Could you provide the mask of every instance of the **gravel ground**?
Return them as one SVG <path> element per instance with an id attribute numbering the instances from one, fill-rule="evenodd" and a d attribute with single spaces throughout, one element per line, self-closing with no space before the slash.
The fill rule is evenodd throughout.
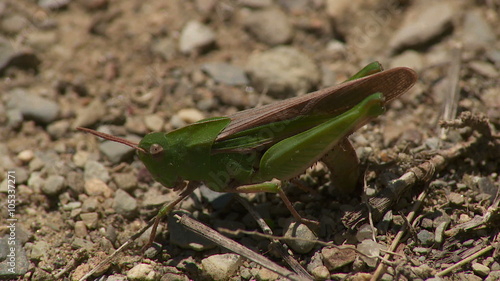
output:
<path id="1" fill-rule="evenodd" d="M 222 116 L 340 83 L 369 62 L 380 61 L 387 69 L 407 65 L 420 75 L 413 89 L 391 104 L 385 114 L 349 137 L 359 157 L 365 178 L 364 196 L 343 193 L 331 186 L 330 175 L 320 162 L 299 178 L 306 192 L 293 183 L 284 188 L 300 214 L 320 222 L 317 239 L 333 245 L 288 240 L 289 253 L 315 280 L 366 280 L 377 277 L 386 280 L 500 280 L 499 233 L 500 143 L 498 130 L 500 126 L 500 4 L 497 0 L 471 1 L 437 1 L 253 0 L 131 1 L 9 0 L 0 2 L 0 200 L 2 204 L 0 238 L 0 278 L 27 280 L 78 280 L 149 222 L 162 204 L 176 199 L 178 193 L 156 184 L 131 149 L 76 130 L 79 125 L 136 141 L 151 131 L 170 131 L 207 117 Z M 161 223 L 154 247 L 141 251 L 148 240 L 148 231 L 130 247 L 93 275 L 89 280 L 287 280 L 277 274 L 184 229 L 172 215 Z M 187 214 L 213 228 L 263 232 L 245 208 L 231 194 L 214 192 L 202 186 L 181 204 L 176 214 Z M 317 238 L 309 229 L 292 223 L 290 213 L 276 194 L 256 194 L 246 197 L 252 207 L 266 219 L 276 236 L 298 231 L 298 237 Z M 270 239 L 242 233 L 226 235 L 284 267 L 291 268 L 270 247 Z M 376 200 L 408 171 L 418 180 L 395 197 L 393 202 L 379 211 Z M 373 203 L 371 228 L 366 212 L 356 219 L 352 215 L 368 203 Z M 396 239 L 397 243 L 392 257 L 385 252 Z M 448 129 L 440 127 L 440 120 L 447 120 Z M 397 231 L 408 229 L 400 238 Z"/>

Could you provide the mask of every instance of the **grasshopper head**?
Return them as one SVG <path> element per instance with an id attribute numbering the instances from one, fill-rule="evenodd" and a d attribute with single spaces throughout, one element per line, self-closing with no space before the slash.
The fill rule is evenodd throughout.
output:
<path id="1" fill-rule="evenodd" d="M 157 132 L 148 134 L 138 143 L 133 142 L 122 138 L 111 135 L 86 128 L 78 127 L 77 129 L 97 136 L 107 140 L 124 144 L 135 149 L 139 158 L 144 164 L 155 180 L 167 187 L 174 185 L 178 177 L 170 172 L 169 162 L 166 156 L 167 147 L 165 142 L 164 133 Z"/>

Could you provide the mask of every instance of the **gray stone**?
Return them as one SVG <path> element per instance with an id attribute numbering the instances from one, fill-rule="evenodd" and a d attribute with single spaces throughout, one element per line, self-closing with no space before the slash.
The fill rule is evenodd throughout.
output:
<path id="1" fill-rule="evenodd" d="M 83 238 L 87 236 L 88 234 L 87 228 L 84 222 L 82 221 L 76 221 L 74 227 L 74 233 L 76 237 Z"/>
<path id="2" fill-rule="evenodd" d="M 24 48 L 14 48 L 10 41 L 5 38 L 0 36 L 0 75 L 2 75 L 7 68 L 11 67 L 15 67 L 23 69 L 37 69 L 40 61 L 32 51 Z"/>
<path id="3" fill-rule="evenodd" d="M 334 248 L 330 248 L 326 247 L 321 250 L 321 254 L 323 255 L 323 261 L 325 266 L 330 270 L 335 270 L 340 268 L 346 265 L 353 263 L 356 258 L 356 252 L 354 248 L 351 249 L 347 248 L 340 249 Z"/>
<path id="4" fill-rule="evenodd" d="M 374 241 L 370 239 L 366 239 L 361 242 L 361 243 L 357 245 L 357 250 L 362 253 L 366 255 L 366 256 L 361 255 L 360 257 L 368 266 L 372 268 L 376 266 L 380 252 L 383 247 L 383 246 Z"/>
<path id="5" fill-rule="evenodd" d="M 80 214 L 80 218 L 81 218 L 83 223 L 90 229 L 94 229 L 98 226 L 97 225 L 99 218 L 99 214 L 95 212 L 91 212 L 89 213 L 84 213 Z"/>
<path id="6" fill-rule="evenodd" d="M 321 75 L 319 69 L 309 57 L 296 49 L 291 47 L 277 47 L 261 53 L 255 53 L 251 55 L 247 64 L 247 70 L 253 86 L 259 91 L 267 90 L 268 95 L 278 98 L 284 98 L 306 93 L 318 83 Z"/>
<path id="7" fill-rule="evenodd" d="M 20 32 L 27 27 L 30 23 L 26 18 L 20 15 L 16 14 L 8 16 L 7 16 L 2 20 L 0 28 L 6 33 L 15 34 Z"/>
<path id="8" fill-rule="evenodd" d="M 497 271 L 491 271 L 487 277 L 486 276 L 485 281 L 495 281 L 500 280 L 500 270 L 495 270 Z"/>
<path id="9" fill-rule="evenodd" d="M 327 280 L 330 276 L 330 272 L 329 272 L 327 267 L 325 266 L 319 266 L 315 268 L 311 271 L 311 272 L 315 280 Z"/>
<path id="10" fill-rule="evenodd" d="M 443 1 L 430 4 L 429 1 L 423 1 L 418 5 L 413 7 L 405 16 L 403 23 L 390 40 L 389 45 L 392 51 L 396 51 L 402 48 L 421 45 L 426 43 L 447 31 L 451 26 L 453 17 L 456 12 L 456 8 L 453 2 Z"/>
<path id="11" fill-rule="evenodd" d="M 238 268 L 242 261 L 241 255 L 233 254 L 228 254 L 224 254 L 212 255 L 202 260 L 201 262 L 204 272 L 213 280 L 226 280 L 230 278 L 235 272 Z"/>
<path id="12" fill-rule="evenodd" d="M 276 273 L 266 268 L 261 268 L 256 274 L 255 276 L 256 280 L 260 280 L 264 281 L 264 280 L 268 281 L 277 280 L 279 277 L 280 276 Z"/>
<path id="13" fill-rule="evenodd" d="M 114 164 L 119 163 L 130 157 L 135 153 L 135 149 L 126 145 L 121 144 L 111 141 L 105 141 L 99 144 L 99 150 Z M 133 135 L 127 135 L 125 138 L 130 141 L 138 143 L 142 139 L 137 136 Z"/>
<path id="14" fill-rule="evenodd" d="M 170 38 L 162 38 L 154 42 L 151 48 L 153 52 L 159 55 L 164 59 L 168 61 L 174 58 L 177 52 L 176 48 L 176 44 L 175 41 Z"/>
<path id="15" fill-rule="evenodd" d="M 220 210 L 226 208 L 233 200 L 234 194 L 229 193 L 217 192 L 210 189 L 204 185 L 203 185 L 198 189 L 200 192 L 202 197 L 206 199 L 211 205 L 215 210 Z"/>
<path id="16" fill-rule="evenodd" d="M 114 173 L 112 176 L 113 180 L 116 184 L 118 188 L 124 190 L 128 192 L 131 192 L 137 188 L 138 184 L 137 176 L 131 173 Z"/>
<path id="17" fill-rule="evenodd" d="M 489 275 L 491 270 L 486 266 L 482 264 L 478 263 L 473 263 L 471 267 L 474 272 L 474 273 L 483 278 Z"/>
<path id="18" fill-rule="evenodd" d="M 465 15 L 463 26 L 462 41 L 467 47 L 486 47 L 491 43 L 495 42 L 496 38 L 495 33 L 493 29 L 486 20 L 486 16 L 482 14 L 480 10 L 471 10 L 473 11 L 468 11 Z"/>
<path id="19" fill-rule="evenodd" d="M 434 235 L 433 233 L 426 230 L 421 230 L 417 235 L 417 237 L 421 244 L 425 246 L 429 246 L 433 244 L 435 242 Z"/>
<path id="20" fill-rule="evenodd" d="M 250 33 L 254 35 L 257 40 L 272 46 L 283 44 L 289 42 L 293 35 L 293 29 L 291 24 L 288 19 L 287 15 L 282 11 L 278 9 L 267 9 L 265 10 L 260 10 L 244 15 L 243 23 Z"/>
<path id="21" fill-rule="evenodd" d="M 413 50 L 407 50 L 392 59 L 391 64 L 391 68 L 402 66 L 411 68 L 418 72 L 420 70 L 424 67 L 424 63 L 423 58 L 421 54 Z"/>
<path id="22" fill-rule="evenodd" d="M 215 32 L 208 26 L 201 23 L 197 21 L 189 21 L 186 25 L 181 32 L 179 43 L 179 48 L 181 52 L 186 54 L 196 52 L 200 52 L 205 48 L 211 45 L 215 42 Z"/>
<path id="23" fill-rule="evenodd" d="M 161 131 L 164 125 L 164 121 L 162 117 L 156 114 L 152 114 L 150 115 L 144 116 L 144 123 L 146 127 L 148 130 L 158 132 L 156 131 Z"/>
<path id="24" fill-rule="evenodd" d="M 81 206 L 81 211 L 85 213 L 91 212 L 95 212 L 97 209 L 99 205 L 98 199 L 94 197 L 90 197 L 86 199 L 85 199 L 82 205 Z"/>
<path id="25" fill-rule="evenodd" d="M 50 175 L 45 181 L 42 188 L 42 192 L 48 196 L 52 196 L 56 195 L 60 193 L 64 190 L 65 186 L 65 179 L 63 176 L 57 175 Z"/>
<path id="26" fill-rule="evenodd" d="M 444 242 L 444 232 L 447 228 L 450 222 L 448 221 L 443 221 L 438 224 L 435 230 L 435 241 L 438 243 L 440 243 Z"/>
<path id="27" fill-rule="evenodd" d="M 89 105 L 82 109 L 78 110 L 77 114 L 76 119 L 73 124 L 73 128 L 80 127 L 88 127 L 94 124 L 102 119 L 106 114 L 106 106 L 98 99 L 96 99 L 89 104 Z"/>
<path id="28" fill-rule="evenodd" d="M 22 123 L 23 119 L 23 115 L 21 111 L 19 109 L 15 108 L 16 109 L 11 109 L 7 110 L 8 126 L 12 128 L 19 128 Z"/>
<path id="29" fill-rule="evenodd" d="M 247 85 L 249 82 L 246 76 L 245 71 L 241 68 L 227 63 L 217 62 L 210 63 L 202 64 L 201 69 L 205 72 L 216 81 L 222 83 L 229 85 Z"/>
<path id="30" fill-rule="evenodd" d="M 30 258 L 31 257 L 33 259 L 38 260 L 42 259 L 48 253 L 50 246 L 47 242 L 43 241 L 38 241 L 32 245 Z"/>
<path id="31" fill-rule="evenodd" d="M 69 128 L 70 128 L 70 122 L 67 120 L 60 120 L 55 122 L 54 122 L 47 126 L 47 131 L 50 135 L 52 138 L 57 139 L 61 138 L 67 133 Z"/>
<path id="32" fill-rule="evenodd" d="M 479 74 L 488 78 L 496 78 L 500 77 L 500 75 L 493 65 L 487 62 L 481 61 L 472 61 L 468 64 L 471 69 Z"/>
<path id="33" fill-rule="evenodd" d="M 13 109 L 19 110 L 25 119 L 29 119 L 43 124 L 47 124 L 53 122 L 58 116 L 60 110 L 59 106 L 56 102 L 32 93 L 29 93 L 22 89 L 14 89 L 8 93 L 8 98 L 7 107 Z"/>
<path id="34" fill-rule="evenodd" d="M 464 204 L 465 200 L 464 196 L 461 194 L 453 192 L 450 192 L 447 197 L 451 204 L 459 206 L 461 206 Z"/>
<path id="35" fill-rule="evenodd" d="M 74 249 L 78 249 L 82 248 L 87 250 L 90 251 L 93 247 L 94 244 L 90 241 L 83 239 L 84 238 L 75 237 L 75 238 L 72 242 L 71 247 Z"/>
<path id="36" fill-rule="evenodd" d="M 372 239 L 374 236 L 374 230 L 375 232 L 375 236 L 377 233 L 377 229 L 372 227 L 370 224 L 365 224 L 360 227 L 359 228 L 356 234 L 356 239 L 360 242 L 367 239 Z"/>
<path id="37" fill-rule="evenodd" d="M 26 252 L 22 246 L 23 244 L 17 236 L 16 236 L 15 240 L 16 246 L 14 247 L 8 244 L 7 237 L 3 238 L 0 238 L 0 276 L 4 279 L 20 280 L 19 278 L 27 273 L 30 266 L 30 262 L 28 259 Z M 49 249 L 45 246 L 49 245 L 45 242 L 41 244 L 35 245 L 34 244 L 34 248 L 36 248 L 36 253 L 40 258 L 44 256 L 39 252 L 43 249 Z M 11 248 L 15 248 L 11 253 Z M 16 263 L 14 267 L 12 265 L 12 263 Z M 14 272 L 12 272 L 11 269 L 14 268 Z M 11 259 L 15 256 L 15 260 Z"/>
<path id="38" fill-rule="evenodd" d="M 294 240 L 296 239 L 285 240 L 286 244 L 297 253 L 302 254 L 308 253 L 312 250 L 316 243 L 311 240 L 316 240 L 317 238 L 316 236 L 306 225 L 298 223 L 294 221 L 289 221 L 284 228 L 284 237 L 288 237 L 306 239 L 310 241 L 302 240 Z"/>
<path id="39" fill-rule="evenodd" d="M 67 6 L 71 1 L 72 0 L 39 0 L 38 3 L 39 6 L 43 8 L 48 9 L 54 10 L 63 8 Z"/>
<path id="40" fill-rule="evenodd" d="M 84 170 L 84 179 L 87 180 L 95 178 L 99 179 L 104 182 L 108 182 L 110 180 L 110 176 L 105 166 L 100 163 L 94 160 L 90 160 L 86 162 Z"/>
<path id="41" fill-rule="evenodd" d="M 136 199 L 134 198 L 125 191 L 118 189 L 115 194 L 113 205 L 114 208 L 117 213 L 122 215 L 127 218 L 134 218 L 137 214 L 138 208 Z"/>

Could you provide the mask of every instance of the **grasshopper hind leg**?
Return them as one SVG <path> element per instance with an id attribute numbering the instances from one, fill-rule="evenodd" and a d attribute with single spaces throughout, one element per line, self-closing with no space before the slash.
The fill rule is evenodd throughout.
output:
<path id="1" fill-rule="evenodd" d="M 293 206 L 291 202 L 286 195 L 281 187 L 282 184 L 281 181 L 275 179 L 271 181 L 257 184 L 245 185 L 237 187 L 231 192 L 240 193 L 251 193 L 262 192 L 277 193 L 280 197 L 289 211 L 290 211 L 294 218 L 299 222 L 306 225 L 315 230 L 319 227 L 319 222 L 312 220 L 306 219 L 301 216 Z"/>

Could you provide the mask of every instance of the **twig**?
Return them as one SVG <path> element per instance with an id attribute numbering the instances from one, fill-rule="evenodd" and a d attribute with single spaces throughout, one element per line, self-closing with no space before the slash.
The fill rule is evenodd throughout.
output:
<path id="1" fill-rule="evenodd" d="M 480 256 L 490 251 L 499 245 L 496 242 L 495 244 L 487 246 L 487 247 L 466 258 L 455 264 L 438 273 L 434 276 L 439 277 L 440 277 L 445 275 L 449 273 L 453 270 L 462 266 L 470 262 Z"/>
<path id="2" fill-rule="evenodd" d="M 369 258 L 376 258 L 376 256 L 367 255 L 352 247 L 352 245 L 340 246 L 336 245 L 332 242 L 325 242 L 320 240 L 314 239 L 308 239 L 297 237 L 279 236 L 261 233 L 256 231 L 250 231 L 238 229 L 239 230 L 231 230 L 224 228 L 217 228 L 218 231 L 224 233 L 229 234 L 235 236 L 242 234 L 254 236 L 268 239 L 281 240 L 290 240 L 304 242 L 312 242 L 324 246 L 335 248 L 341 250 L 346 250 L 346 249 L 355 251 L 359 255 Z"/>
<path id="3" fill-rule="evenodd" d="M 133 235 L 124 243 L 109 256 L 105 259 L 102 261 L 95 267 L 81 278 L 80 277 L 79 281 L 84 281 L 91 276 L 96 272 L 103 266 L 111 262 L 118 254 L 126 249 L 138 238 L 148 229 L 152 226 L 154 222 L 154 218 L 148 222 L 148 224 L 141 229 L 136 233 Z"/>
<path id="4" fill-rule="evenodd" d="M 369 202 L 372 207 L 372 212 L 374 220 L 379 220 L 390 207 L 402 194 L 419 181 L 425 181 L 432 177 L 438 172 L 444 169 L 449 162 L 468 151 L 470 148 L 478 143 L 478 139 L 473 137 L 470 141 L 458 144 L 451 148 L 440 152 L 429 160 L 416 167 L 411 168 L 404 174 L 400 178 L 390 181 L 385 189 L 376 196 L 369 199 Z M 347 213 L 342 218 L 343 223 L 349 228 L 353 228 L 366 220 L 367 214 L 366 206 L 362 205 L 355 210 Z"/>
<path id="5" fill-rule="evenodd" d="M 458 106 L 460 89 L 459 84 L 460 79 L 461 59 L 461 53 L 462 49 L 461 45 L 457 44 L 452 51 L 452 60 L 447 77 L 448 77 L 448 87 L 449 91 L 444 103 L 444 107 L 442 119 L 446 121 L 452 120 L 456 118 L 457 110 Z M 446 128 L 441 128 L 441 132 L 440 137 L 445 140 L 448 129 Z"/>
<path id="6" fill-rule="evenodd" d="M 279 266 L 270 260 L 263 256 L 224 236 L 213 229 L 193 219 L 186 215 L 178 216 L 180 215 L 174 215 L 179 221 L 179 223 L 201 236 L 227 249 L 261 265 L 261 266 L 270 270 L 290 280 L 310 280 L 312 279 L 307 279 L 292 272 L 285 268 Z"/>
<path id="7" fill-rule="evenodd" d="M 414 204 L 411 212 L 407 215 L 406 220 L 411 223 L 414 218 L 417 211 L 419 210 L 422 203 L 427 194 L 427 190 L 424 190 L 419 196 Z M 407 228 L 411 224 L 404 224 L 403 228 L 398 232 L 396 236 L 388 250 L 388 251 L 393 252 L 397 247 L 401 239 L 405 233 Z M 385 272 L 388 266 L 384 263 L 380 263 L 377 268 L 371 279 L 373 281 L 378 280 Z M 392 254 L 386 253 L 382 259 L 389 260 Z"/>
<path id="8" fill-rule="evenodd" d="M 292 256 L 290 256 L 281 243 L 279 243 L 278 239 L 271 239 L 271 246 L 275 252 L 279 253 L 281 256 L 287 263 L 297 274 L 306 279 L 313 280 L 312 276 L 301 266 L 299 262 L 295 260 Z M 245 207 L 254 218 L 257 222 L 263 231 L 268 235 L 273 235 L 271 228 L 267 224 L 263 218 L 251 207 L 247 200 L 240 195 L 236 196 L 236 197 L 239 202 Z"/>

